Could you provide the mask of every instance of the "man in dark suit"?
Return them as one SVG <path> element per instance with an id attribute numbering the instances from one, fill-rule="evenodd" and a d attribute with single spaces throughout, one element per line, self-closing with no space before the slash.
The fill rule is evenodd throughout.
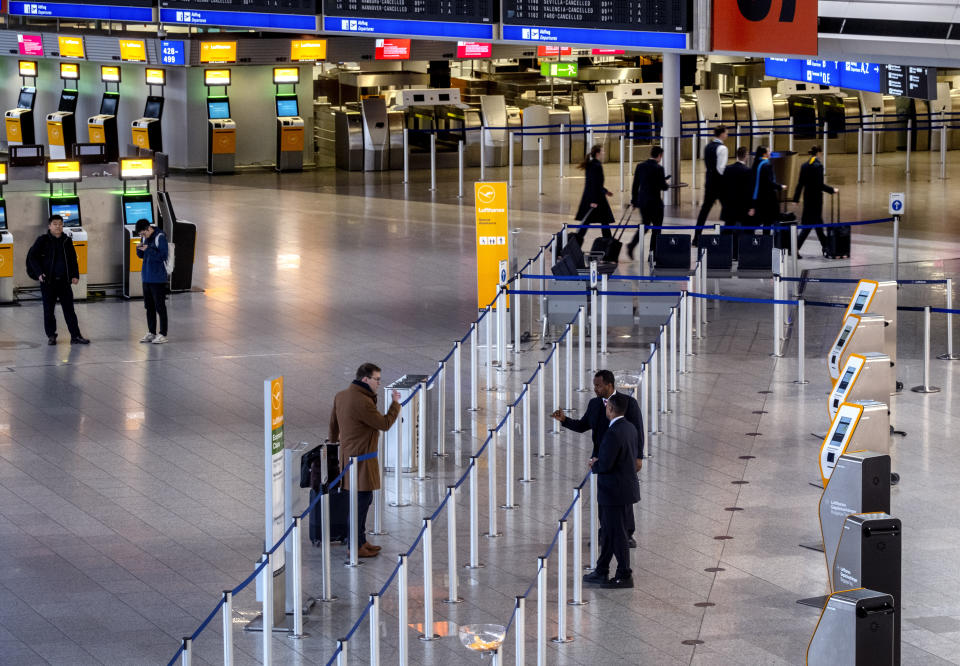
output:
<path id="1" fill-rule="evenodd" d="M 644 446 L 644 440 L 642 416 L 638 403 L 632 396 L 617 393 L 615 387 L 615 377 L 610 370 L 600 370 L 595 375 L 593 380 L 596 397 L 591 399 L 583 416 L 579 420 L 566 417 L 561 410 L 557 410 L 550 415 L 564 427 L 579 433 L 591 431 L 593 446 L 590 459 L 591 465 L 597 460 L 601 441 L 609 425 L 609 418 L 606 413 L 605 406 L 610 398 L 615 395 L 622 395 L 627 402 L 625 419 L 633 425 L 638 434 L 638 443 L 636 459 L 636 470 L 641 469 Z M 628 538 L 630 547 L 637 547 L 633 536 L 635 529 L 635 520 L 631 509 L 627 520 Z"/>
<path id="2" fill-rule="evenodd" d="M 822 149 L 818 146 L 813 146 L 809 151 L 810 158 L 801 167 L 798 181 L 793 198 L 793 202 L 798 202 L 803 194 L 803 206 L 801 218 L 801 225 L 822 224 L 823 193 L 835 194 L 838 190 L 824 183 L 824 169 L 821 161 Z M 822 251 L 826 257 L 829 242 L 823 228 L 817 227 L 815 231 L 820 242 Z M 797 245 L 798 259 L 800 258 L 799 251 L 812 230 L 803 228 L 798 236 Z"/>
<path id="3" fill-rule="evenodd" d="M 723 188 L 722 177 L 727 164 L 728 150 L 724 142 L 727 137 L 727 129 L 721 125 L 714 128 L 714 137 L 703 150 L 703 158 L 705 166 L 704 197 L 702 205 L 697 217 L 697 226 L 702 228 L 696 229 L 693 241 L 694 246 L 698 245 L 703 229 L 714 203 L 722 199 Z"/>
<path id="4" fill-rule="evenodd" d="M 752 196 L 753 181 L 752 172 L 747 164 L 748 150 L 746 146 L 740 146 L 736 152 L 736 161 L 724 169 L 723 180 L 723 193 L 721 218 L 725 223 L 725 229 L 720 233 L 727 234 L 733 234 L 733 255 L 737 259 L 740 233 L 734 229 L 738 226 L 747 225 Z"/>
<path id="5" fill-rule="evenodd" d="M 627 533 L 627 516 L 632 514 L 632 505 L 640 500 L 639 486 L 635 464 L 638 453 L 638 434 L 636 428 L 624 418 L 627 408 L 626 395 L 614 394 L 607 401 L 605 410 L 610 422 L 601 442 L 599 456 L 592 466 L 592 470 L 597 476 L 599 518 L 601 527 L 601 549 L 594 571 L 584 576 L 584 582 L 597 584 L 612 588 L 632 588 L 633 584 Z M 608 579 L 610 562 L 614 556 L 618 562 L 614 578 Z"/>
<path id="6" fill-rule="evenodd" d="M 649 226 L 662 226 L 664 215 L 664 206 L 662 198 L 662 192 L 668 189 L 667 177 L 662 165 L 663 149 L 659 146 L 653 146 L 650 152 L 650 158 L 637 165 L 633 182 L 631 204 L 640 211 L 643 224 Z M 628 256 L 633 259 L 635 249 L 639 242 L 644 229 L 640 228 L 627 246 Z M 657 239 L 660 233 L 660 229 L 652 229 L 651 234 L 651 248 L 655 247 Z"/>

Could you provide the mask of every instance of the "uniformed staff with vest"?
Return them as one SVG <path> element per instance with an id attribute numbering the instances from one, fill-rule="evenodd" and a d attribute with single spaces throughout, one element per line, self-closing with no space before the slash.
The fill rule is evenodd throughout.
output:
<path id="1" fill-rule="evenodd" d="M 727 136 L 727 128 L 721 124 L 714 129 L 714 137 L 704 150 L 705 174 L 704 199 L 696 221 L 699 228 L 705 225 L 707 218 L 714 204 L 722 199 L 723 187 L 722 177 L 728 160 L 728 150 L 723 142 Z M 697 245 L 702 234 L 702 229 L 698 228 L 695 232 L 693 244 Z"/>
<path id="2" fill-rule="evenodd" d="M 801 218 L 801 225 L 822 224 L 823 193 L 835 194 L 838 190 L 824 183 L 824 169 L 821 161 L 822 149 L 818 146 L 813 146 L 809 151 L 810 158 L 802 165 L 793 198 L 793 202 L 798 202 L 803 194 L 803 206 Z M 817 226 L 816 233 L 821 245 L 821 251 L 826 255 L 829 241 L 823 228 Z M 798 258 L 800 258 L 799 251 L 812 230 L 803 228 L 798 236 L 797 245 Z"/>

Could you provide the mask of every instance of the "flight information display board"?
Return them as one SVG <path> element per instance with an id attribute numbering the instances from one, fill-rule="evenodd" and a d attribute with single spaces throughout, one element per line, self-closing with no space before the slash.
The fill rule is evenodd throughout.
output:
<path id="1" fill-rule="evenodd" d="M 317 29 L 317 0 L 160 0 L 159 22 L 195 25 L 228 26 L 233 27 L 312 31 Z"/>
<path id="2" fill-rule="evenodd" d="M 73 2 L 22 2 L 13 0 L 8 3 L 8 14 L 16 16 L 52 18 L 69 18 L 139 22 L 148 23 L 154 21 L 153 0 L 101 0 L 94 2 L 77 1 Z"/>
<path id="3" fill-rule="evenodd" d="M 886 92 L 891 95 L 930 100 L 937 98 L 937 68 L 894 65 L 885 65 L 884 77 Z"/>
<path id="4" fill-rule="evenodd" d="M 372 34 L 394 34 L 398 35 L 455 37 L 493 39 L 493 26 L 499 19 L 499 0 L 323 0 L 324 31 Z"/>
<path id="5" fill-rule="evenodd" d="M 765 74 L 769 77 L 780 78 L 878 93 L 922 99 L 936 99 L 937 69 L 929 67 L 918 67 L 842 61 L 778 58 L 765 58 Z"/>

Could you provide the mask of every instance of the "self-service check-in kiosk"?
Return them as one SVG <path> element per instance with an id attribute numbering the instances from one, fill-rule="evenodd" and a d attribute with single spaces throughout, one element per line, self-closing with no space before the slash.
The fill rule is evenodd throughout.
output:
<path id="1" fill-rule="evenodd" d="M 895 368 L 897 356 L 897 281 L 890 281 L 880 282 L 872 280 L 860 280 L 845 312 L 845 316 L 869 314 L 882 316 L 885 322 L 883 346 L 869 351 L 881 351 L 889 356 L 891 367 Z M 897 391 L 895 369 L 891 376 L 892 383 L 889 390 L 892 395 Z"/>
<path id="2" fill-rule="evenodd" d="M 863 400 L 887 401 L 891 369 L 888 355 L 876 352 L 867 352 L 860 354 L 850 354 L 828 398 L 828 410 L 832 421 L 841 403 L 852 402 Z"/>
<path id="3" fill-rule="evenodd" d="M 51 160 L 46 163 L 46 181 L 49 185 L 48 212 L 50 216 L 57 215 L 62 216 L 64 231 L 71 239 L 77 256 L 79 271 L 79 282 L 72 285 L 73 296 L 75 300 L 85 300 L 87 296 L 88 233 L 83 229 L 80 202 L 77 192 L 77 184 L 82 178 L 80 162 L 75 160 L 65 160 L 59 161 Z M 68 183 L 71 187 L 69 191 L 65 188 Z"/>
<path id="4" fill-rule="evenodd" d="M 161 122 L 164 105 L 163 89 L 165 84 L 165 69 L 145 68 L 146 83 L 149 87 L 149 92 L 142 117 L 131 123 L 132 145 L 139 149 L 162 152 L 163 148 Z M 159 87 L 161 95 L 154 95 L 154 87 Z"/>
<path id="5" fill-rule="evenodd" d="M 805 663 L 809 666 L 891 666 L 895 665 L 894 652 L 895 613 L 893 598 L 888 594 L 864 588 L 858 588 L 835 593 L 830 595 L 823 609 L 807 651 Z"/>
<path id="6" fill-rule="evenodd" d="M 395 470 L 397 463 L 397 438 L 401 437 L 403 449 L 400 454 L 401 458 L 400 463 L 402 472 L 416 472 L 418 468 L 418 436 L 419 428 L 426 426 L 419 423 L 419 401 L 425 397 L 417 389 L 420 384 L 428 379 L 427 375 L 408 374 L 403 376 L 388 386 L 384 387 L 385 395 L 389 395 L 393 390 L 400 391 L 401 400 L 405 400 L 416 392 L 409 405 L 401 411 L 398 428 L 394 428 L 384 434 L 384 470 Z M 431 422 L 431 411 L 429 401 L 427 407 L 427 423 Z"/>
<path id="7" fill-rule="evenodd" d="M 19 71 L 22 81 L 16 108 L 5 111 L 5 127 L 8 146 L 35 145 L 35 133 L 33 112 L 36 96 L 37 63 L 33 61 L 19 61 Z M 31 85 L 27 85 L 28 78 Z"/>
<path id="8" fill-rule="evenodd" d="M 380 171 L 390 169 L 390 149 L 387 106 L 385 100 L 381 97 L 372 97 L 361 100 L 361 114 L 363 129 L 363 142 L 364 152 L 363 171 Z"/>
<path id="9" fill-rule="evenodd" d="M 846 366 L 848 358 L 855 353 L 879 352 L 883 350 L 884 344 L 884 334 L 885 321 L 881 315 L 851 314 L 845 318 L 840 331 L 828 354 L 828 368 L 830 377 L 835 381 L 840 378 L 840 370 Z"/>
<path id="10" fill-rule="evenodd" d="M 303 167 L 304 133 L 304 121 L 299 115 L 299 105 L 296 87 L 299 82 L 299 67 L 280 67 L 273 70 L 277 124 L 276 131 L 276 171 L 301 171 Z M 292 92 L 280 93 L 281 85 L 291 85 Z"/>
<path id="11" fill-rule="evenodd" d="M 75 115 L 78 97 L 79 64 L 71 62 L 61 62 L 60 67 L 60 77 L 64 85 L 60 97 L 57 111 L 46 115 L 47 136 L 50 158 L 56 160 L 62 160 L 74 157 L 74 146 L 77 142 L 76 119 Z"/>
<path id="12" fill-rule="evenodd" d="M 236 122 L 231 118 L 230 105 L 227 89 L 231 83 L 231 69 L 209 69 L 204 71 L 204 83 L 207 88 L 206 100 L 208 117 L 208 157 L 207 172 L 211 174 L 222 173 L 233 173 L 235 169 L 236 145 Z M 211 95 L 212 87 L 223 87 L 223 95 Z"/>
<path id="13" fill-rule="evenodd" d="M 101 66 L 101 79 L 105 86 L 100 105 L 98 114 L 87 118 L 89 144 L 103 144 L 107 161 L 114 162 L 119 159 L 119 140 L 117 120 L 117 113 L 119 101 L 119 86 L 121 79 L 121 69 L 117 66 Z M 116 90 L 110 90 L 110 84 L 116 84 Z"/>
<path id="14" fill-rule="evenodd" d="M 0 303 L 14 303 L 14 240 L 13 235 L 9 232 L 6 211 L 6 203 L 2 193 L 2 187 L 7 181 L 7 163 L 0 163 Z"/>
<path id="15" fill-rule="evenodd" d="M 143 296 L 141 272 L 143 259 L 137 256 L 136 250 L 141 240 L 135 229 L 136 222 L 141 219 L 146 219 L 151 225 L 155 224 L 153 197 L 150 191 L 149 181 L 154 175 L 153 158 L 125 158 L 120 161 L 120 178 L 123 183 L 123 191 L 121 195 L 122 222 L 123 226 L 122 236 L 123 270 L 123 297 L 128 298 L 139 298 Z M 141 188 L 132 187 L 130 183 L 143 183 Z"/>
<path id="16" fill-rule="evenodd" d="M 862 401 L 854 403 L 842 403 L 838 408 L 830 428 L 821 446 L 819 460 L 820 477 L 824 488 L 830 478 L 838 460 L 848 449 L 852 451 L 868 449 L 882 453 L 889 453 L 889 411 L 886 404 L 875 401 Z"/>

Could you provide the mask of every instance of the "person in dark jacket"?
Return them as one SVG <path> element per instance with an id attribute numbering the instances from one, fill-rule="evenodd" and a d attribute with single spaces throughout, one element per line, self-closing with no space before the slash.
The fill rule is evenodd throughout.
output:
<path id="1" fill-rule="evenodd" d="M 797 184 L 793 198 L 793 202 L 799 202 L 803 194 L 803 203 L 801 219 L 801 225 L 822 224 L 823 193 L 835 194 L 838 190 L 824 183 L 824 169 L 821 161 L 822 149 L 818 146 L 814 146 L 809 151 L 810 158 L 801 167 Z M 827 253 L 828 239 L 823 228 L 817 226 L 816 233 L 821 245 L 821 250 L 825 257 Z M 801 258 L 799 254 L 800 249 L 810 233 L 811 229 L 802 229 L 798 237 L 797 244 L 798 259 Z"/>
<path id="2" fill-rule="evenodd" d="M 584 576 L 584 582 L 598 584 L 612 588 L 633 588 L 627 532 L 627 516 L 632 514 L 632 506 L 641 499 L 635 465 L 638 449 L 638 434 L 636 428 L 624 418 L 627 408 L 626 396 L 616 393 L 606 403 L 606 414 L 610 424 L 601 441 L 599 455 L 591 467 L 597 478 L 599 519 L 601 527 L 601 549 L 594 571 Z M 608 580 L 610 562 L 614 556 L 618 560 L 614 577 Z"/>
<path id="3" fill-rule="evenodd" d="M 705 224 L 713 205 L 718 201 L 722 201 L 723 187 L 722 178 L 727 164 L 728 156 L 728 150 L 724 142 L 727 137 L 727 130 L 725 126 L 721 125 L 714 128 L 714 137 L 704 148 L 703 155 L 705 170 L 704 199 L 697 220 L 697 226 L 701 227 Z M 702 234 L 702 228 L 698 228 L 695 232 L 693 244 L 697 245 Z"/>
<path id="4" fill-rule="evenodd" d="M 641 468 L 644 449 L 644 428 L 640 408 L 635 398 L 617 392 L 615 386 L 615 378 L 611 370 L 600 370 L 595 374 L 593 382 L 596 397 L 590 400 L 581 419 L 572 419 L 565 416 L 561 410 L 557 410 L 550 415 L 565 428 L 582 434 L 590 429 L 593 443 L 590 461 L 591 466 L 599 456 L 600 443 L 610 424 L 605 411 L 605 405 L 613 395 L 622 395 L 627 401 L 625 417 L 636 428 L 638 435 L 638 446 L 636 464 L 637 471 Z M 636 546 L 633 536 L 636 527 L 632 509 L 627 517 L 627 528 L 630 547 Z"/>
<path id="5" fill-rule="evenodd" d="M 636 168 L 633 182 L 631 204 L 640 210 L 643 224 L 647 226 L 662 226 L 664 215 L 664 206 L 662 198 L 662 192 L 668 190 L 667 177 L 662 165 L 663 149 L 659 146 L 653 146 L 650 152 L 650 158 L 638 164 Z M 627 250 L 631 260 L 634 256 L 634 251 L 640 240 L 643 229 L 639 229 L 628 245 Z M 652 229 L 651 234 L 651 247 L 655 247 L 656 241 L 660 233 L 660 229 Z"/>
<path id="6" fill-rule="evenodd" d="M 768 149 L 764 146 L 758 146 L 755 152 L 753 168 L 753 186 L 751 207 L 748 213 L 753 219 L 753 223 L 757 226 L 774 226 L 779 220 L 779 203 L 781 187 L 776 180 L 772 164 L 770 163 Z M 768 235 L 769 231 L 764 230 L 764 235 Z"/>
<path id="7" fill-rule="evenodd" d="M 751 207 L 753 190 L 753 173 L 747 164 L 748 148 L 741 145 L 736 152 L 736 161 L 725 168 L 723 178 L 723 193 L 721 217 L 725 224 L 725 228 L 722 233 L 733 234 L 733 254 L 737 258 L 740 232 L 735 231 L 736 226 L 747 225 L 749 220 L 748 212 Z"/>
<path id="8" fill-rule="evenodd" d="M 615 222 L 614 217 L 607 198 L 613 196 L 611 192 L 604 187 L 604 174 L 602 164 L 604 153 L 603 147 L 599 144 L 593 146 L 585 159 L 578 167 L 585 172 L 585 181 L 584 190 L 574 219 L 585 224 L 611 225 Z M 582 247 L 586 233 L 586 229 L 579 229 L 576 235 Z M 603 237 L 610 237 L 611 233 L 609 229 L 601 229 Z"/>
<path id="9" fill-rule="evenodd" d="M 147 319 L 148 331 L 140 340 L 141 343 L 163 344 L 167 342 L 168 318 L 165 302 L 168 277 L 165 264 L 169 256 L 169 245 L 164 233 L 145 219 L 139 219 L 135 225 L 135 232 L 141 236 L 141 242 L 136 249 L 137 256 L 142 259 L 141 278 Z M 159 316 L 159 333 L 157 329 L 157 320 Z"/>
<path id="10" fill-rule="evenodd" d="M 63 218 L 59 215 L 52 215 L 48 222 L 48 232 L 38 237 L 28 253 L 26 261 L 28 275 L 40 282 L 45 331 L 49 345 L 56 345 L 57 339 L 55 305 L 60 302 L 66 324 L 71 336 L 71 344 L 89 344 L 89 340 L 82 336 L 75 311 L 71 285 L 79 283 L 79 266 L 76 252 L 71 239 L 63 230 Z"/>

